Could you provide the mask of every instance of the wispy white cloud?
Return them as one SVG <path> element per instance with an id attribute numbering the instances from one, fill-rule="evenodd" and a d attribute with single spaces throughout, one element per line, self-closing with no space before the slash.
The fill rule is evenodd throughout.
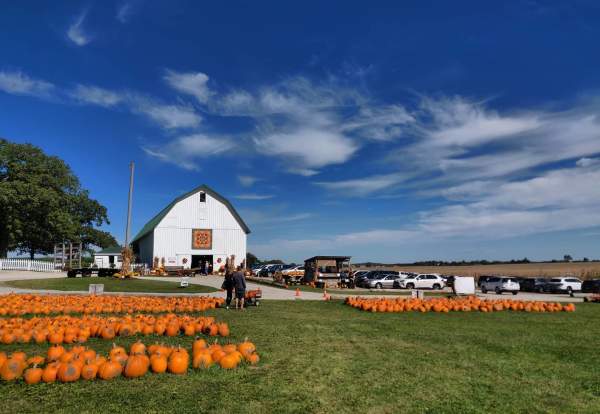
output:
<path id="1" fill-rule="evenodd" d="M 55 89 L 55 87 L 52 83 L 37 79 L 34 79 L 19 71 L 0 71 L 0 90 L 10 94 L 19 95 L 26 95 L 41 98 L 49 98 Z"/>
<path id="2" fill-rule="evenodd" d="M 256 177 L 247 175 L 238 175 L 237 178 L 241 185 L 245 187 L 249 187 L 253 186 L 256 182 L 260 181 L 260 179 Z"/>
<path id="3" fill-rule="evenodd" d="M 78 84 L 70 94 L 74 99 L 86 103 L 106 107 L 112 107 L 122 102 L 124 98 L 121 94 L 95 86 Z"/>
<path id="4" fill-rule="evenodd" d="M 203 104 L 207 103 L 210 98 L 213 94 L 208 85 L 209 77 L 205 74 L 201 72 L 178 72 L 170 70 L 167 70 L 164 79 L 172 88 L 179 92 L 190 95 L 196 98 L 199 102 Z"/>
<path id="5" fill-rule="evenodd" d="M 199 170 L 203 159 L 223 154 L 235 147 L 233 142 L 225 137 L 214 137 L 201 134 L 192 134 L 178 137 L 163 145 L 144 146 L 143 149 L 147 154 L 160 160 L 169 163 L 174 164 L 188 170 Z"/>
<path id="6" fill-rule="evenodd" d="M 378 191 L 390 189 L 406 180 L 406 179 L 410 177 L 408 174 L 395 174 L 379 175 L 375 175 L 356 179 L 328 182 L 316 182 L 315 184 L 327 189 L 349 196 L 366 196 Z"/>
<path id="7" fill-rule="evenodd" d="M 257 201 L 270 199 L 274 198 L 274 195 L 266 194 L 240 194 L 233 197 L 240 200 L 250 200 L 254 201 L 255 200 Z"/>
<path id="8" fill-rule="evenodd" d="M 359 113 L 342 125 L 342 129 L 367 139 L 382 141 L 386 141 L 400 137 L 405 134 L 407 127 L 415 122 L 415 117 L 409 113 L 405 107 L 400 105 L 390 105 L 388 106 L 367 106 L 360 108 Z"/>
<path id="9" fill-rule="evenodd" d="M 332 131 L 307 128 L 301 128 L 288 132 L 274 132 L 255 139 L 257 149 L 264 154 L 283 157 L 289 160 L 291 172 L 312 174 L 318 169 L 328 165 L 344 163 L 357 151 L 358 145 L 343 135 Z"/>
<path id="10" fill-rule="evenodd" d="M 117 5 L 116 18 L 118 21 L 124 24 L 128 22 L 130 19 L 132 15 L 133 11 L 133 4 L 131 0 L 127 0 L 123 1 Z"/>
<path id="11" fill-rule="evenodd" d="M 344 128 L 344 117 L 341 113 L 343 109 L 356 109 L 366 100 L 363 96 L 352 89 L 331 82 L 316 84 L 303 77 L 295 77 L 251 91 L 239 89 L 217 96 L 208 103 L 207 110 L 222 116 L 239 116 L 252 118 L 257 125 L 253 138 L 257 152 L 277 158 L 288 172 L 306 176 L 314 175 L 327 166 L 345 163 L 360 149 L 360 141 L 351 135 L 351 128 Z M 365 121 L 361 121 L 355 129 L 365 126 Z"/>
<path id="12" fill-rule="evenodd" d="M 427 116 L 431 118 L 431 122 L 421 124 L 425 130 L 428 144 L 446 147 L 455 146 L 461 148 L 484 144 L 499 138 L 505 138 L 518 135 L 535 129 L 541 125 L 537 115 L 533 113 L 527 113 L 501 116 L 496 111 L 486 110 L 483 104 L 469 101 L 461 97 L 445 98 L 435 100 L 425 97 L 421 100 L 421 108 Z"/>
<path id="13" fill-rule="evenodd" d="M 202 118 L 191 106 L 166 104 L 157 102 L 149 98 L 136 95 L 132 95 L 130 99 L 132 111 L 141 114 L 166 129 L 194 128 L 200 125 Z"/>
<path id="14" fill-rule="evenodd" d="M 78 46 L 84 46 L 88 44 L 92 39 L 90 35 L 86 33 L 83 27 L 83 24 L 87 16 L 87 11 L 84 11 L 79 15 L 69 27 L 67 31 L 67 37 L 74 43 Z"/>
<path id="15" fill-rule="evenodd" d="M 462 198 L 462 203 L 454 203 L 438 208 L 422 212 L 416 222 L 399 228 L 375 228 L 368 230 L 337 234 L 307 239 L 275 239 L 270 242 L 253 246 L 256 252 L 277 250 L 280 255 L 298 256 L 299 252 L 304 255 L 346 252 L 350 247 L 359 248 L 386 247 L 443 242 L 450 240 L 489 240 L 510 238 L 542 233 L 600 227 L 600 188 L 597 184 L 600 180 L 600 159 L 594 158 L 585 166 L 573 166 L 545 172 L 536 177 L 510 182 L 480 182 L 471 186 L 464 184 L 452 189 L 449 194 Z"/>

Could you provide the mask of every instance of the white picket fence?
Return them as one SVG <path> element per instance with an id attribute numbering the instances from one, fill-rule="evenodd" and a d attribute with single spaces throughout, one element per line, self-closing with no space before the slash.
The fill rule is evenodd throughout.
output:
<path id="1" fill-rule="evenodd" d="M 58 272 L 61 270 L 56 268 L 53 262 L 49 262 L 36 260 L 20 259 L 0 259 L 0 271 L 5 270 L 18 270 L 27 271 L 50 272 Z"/>

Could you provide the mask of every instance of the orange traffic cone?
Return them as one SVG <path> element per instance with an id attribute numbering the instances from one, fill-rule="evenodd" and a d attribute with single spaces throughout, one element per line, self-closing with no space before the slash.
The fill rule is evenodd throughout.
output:
<path id="1" fill-rule="evenodd" d="M 295 295 L 296 298 L 299 298 L 300 296 L 300 292 L 299 288 L 296 288 Z"/>
<path id="2" fill-rule="evenodd" d="M 324 288 L 323 293 L 323 300 L 328 300 L 328 296 L 326 291 Z"/>

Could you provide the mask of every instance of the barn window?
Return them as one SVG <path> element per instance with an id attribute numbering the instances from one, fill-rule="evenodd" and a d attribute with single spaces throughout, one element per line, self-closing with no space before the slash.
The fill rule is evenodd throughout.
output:
<path id="1" fill-rule="evenodd" d="M 200 202 L 204 203 L 205 201 L 206 203 L 206 194 L 203 192 L 201 192 L 200 195 Z"/>

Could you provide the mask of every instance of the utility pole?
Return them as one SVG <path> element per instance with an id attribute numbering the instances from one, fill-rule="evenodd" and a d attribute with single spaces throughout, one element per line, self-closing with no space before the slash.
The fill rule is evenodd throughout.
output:
<path id="1" fill-rule="evenodd" d="M 134 174 L 134 163 L 133 160 L 130 164 L 130 178 L 129 189 L 128 204 L 127 219 L 125 239 L 125 248 L 129 248 L 130 236 L 131 219 L 132 199 L 133 192 Z"/>

